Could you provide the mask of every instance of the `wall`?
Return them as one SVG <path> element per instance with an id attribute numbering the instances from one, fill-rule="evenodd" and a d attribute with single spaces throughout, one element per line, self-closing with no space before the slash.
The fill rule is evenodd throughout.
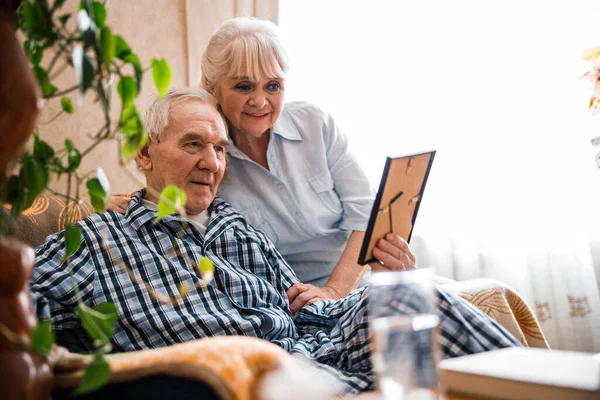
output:
<path id="1" fill-rule="evenodd" d="M 188 84 L 188 72 L 186 34 L 185 0 L 130 0 L 128 1 L 113 1 L 109 4 L 107 23 L 115 34 L 121 35 L 138 55 L 144 68 L 148 66 L 153 57 L 166 59 L 172 68 L 173 76 L 173 86 L 184 86 Z M 63 114 L 50 124 L 43 124 L 55 116 L 60 110 L 60 101 L 54 98 L 46 103 L 39 119 L 41 138 L 57 148 L 62 148 L 65 138 L 71 138 L 78 149 L 83 152 L 94 141 L 89 137 L 96 133 L 103 123 L 103 112 L 92 93 L 88 92 L 80 105 L 78 99 L 78 92 L 69 93 L 77 112 L 72 115 Z M 99 145 L 84 158 L 80 170 L 82 175 L 101 166 L 109 178 L 112 193 L 128 193 L 142 186 L 144 177 L 137 172 L 135 165 L 129 162 L 127 170 L 142 181 L 137 182 L 129 178 L 119 166 L 117 141 L 108 140 Z M 140 96 L 136 102 L 137 106 L 143 108 L 155 92 L 150 71 L 145 75 Z M 56 80 L 55 85 L 61 90 L 73 86 L 76 82 L 72 67 L 67 69 Z M 111 102 L 113 122 L 119 118 L 120 100 L 113 87 Z M 53 181 L 50 186 L 56 190 L 65 191 L 66 179 L 62 178 L 60 182 Z M 74 10 L 78 7 L 79 1 L 69 0 L 63 8 L 69 11 Z M 69 21 L 69 30 L 75 29 L 73 21 Z M 48 62 L 50 58 L 47 54 L 43 62 Z M 132 69 L 124 71 L 133 74 Z"/>
<path id="2" fill-rule="evenodd" d="M 107 23 L 115 34 L 121 35 L 138 55 L 144 68 L 149 66 L 152 58 L 165 58 L 170 64 L 173 75 L 172 87 L 180 87 L 198 84 L 200 56 L 212 33 L 224 21 L 235 16 L 255 16 L 266 19 L 276 19 L 278 2 L 273 0 L 114 0 L 109 2 Z M 52 120 L 61 111 L 58 98 L 46 103 L 39 119 L 41 138 L 55 147 L 62 148 L 65 138 L 71 138 L 78 149 L 83 152 L 93 141 L 90 136 L 96 133 L 103 123 L 103 114 L 92 93 L 88 93 L 79 105 L 77 92 L 72 92 L 70 96 L 77 110 L 74 115 L 63 114 Z M 133 162 L 128 163 L 126 171 L 120 166 L 116 141 L 105 141 L 84 157 L 80 171 L 85 174 L 99 167 L 103 168 L 109 178 L 112 193 L 131 193 L 144 185 L 143 175 L 138 172 Z M 143 109 L 147 106 L 155 93 L 150 70 L 145 77 L 140 95 L 136 101 L 138 108 Z M 53 82 L 61 90 L 71 87 L 76 83 L 72 68 L 68 68 Z M 111 103 L 113 110 L 113 121 L 119 118 L 120 100 L 113 87 Z M 53 179 L 49 187 L 64 192 L 67 184 L 64 178 L 57 182 Z M 66 12 L 77 10 L 79 0 L 68 0 L 63 8 Z M 69 22 L 68 29 L 75 30 L 75 20 Z M 48 53 L 43 62 L 47 64 L 52 57 Z"/>

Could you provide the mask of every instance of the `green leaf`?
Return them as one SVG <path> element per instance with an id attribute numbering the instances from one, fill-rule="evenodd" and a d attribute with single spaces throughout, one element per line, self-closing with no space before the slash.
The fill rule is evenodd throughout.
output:
<path id="1" fill-rule="evenodd" d="M 115 56 L 116 50 L 116 41 L 114 37 L 110 28 L 105 26 L 102 29 L 100 33 L 100 48 L 103 58 L 105 65 L 109 68 L 111 63 Z"/>
<path id="2" fill-rule="evenodd" d="M 97 86 L 97 91 L 98 97 L 102 104 L 105 117 L 106 124 L 107 128 L 111 123 L 111 112 L 108 98 L 102 84 L 102 82 L 99 82 Z"/>
<path id="3" fill-rule="evenodd" d="M 74 110 L 74 108 L 71 100 L 69 97 L 63 96 L 61 99 L 61 106 L 63 111 L 69 114 L 73 114 Z"/>
<path id="4" fill-rule="evenodd" d="M 97 173 L 98 177 L 88 180 L 86 186 L 87 186 L 91 201 L 94 208 L 97 212 L 104 212 L 106 207 L 106 203 L 109 199 L 110 188 L 109 187 L 108 180 L 102 169 L 98 167 Z"/>
<path id="5" fill-rule="evenodd" d="M 198 262 L 198 271 L 199 271 L 201 275 L 203 275 L 208 272 L 214 272 L 214 265 L 212 261 L 207 257 L 201 257 Z"/>
<path id="6" fill-rule="evenodd" d="M 57 181 L 61 176 L 64 171 L 65 173 L 65 168 L 63 167 L 62 162 L 60 158 L 55 156 L 50 161 L 48 165 L 50 170 L 56 173 L 57 177 Z"/>
<path id="7" fill-rule="evenodd" d="M 74 150 L 75 148 L 71 139 L 66 138 L 68 139 L 65 139 L 65 146 L 68 151 Z"/>
<path id="8" fill-rule="evenodd" d="M 49 176 L 47 168 L 41 164 L 32 156 L 26 152 L 23 155 L 22 164 L 20 174 L 21 181 L 25 189 L 26 196 L 25 207 L 26 208 L 30 206 L 38 195 L 45 189 L 48 183 Z"/>
<path id="9" fill-rule="evenodd" d="M 101 355 L 96 355 L 92 361 L 87 367 L 81 382 L 74 392 L 74 394 L 81 394 L 91 392 L 98 389 L 107 383 L 110 378 L 110 367 L 105 358 Z"/>
<path id="10" fill-rule="evenodd" d="M 109 103 L 105 91 L 101 82 L 98 82 L 98 84 L 96 87 L 97 92 L 99 100 L 100 100 L 103 108 L 105 119 L 105 123 L 107 127 L 110 126 L 111 122 L 111 115 Z"/>
<path id="11" fill-rule="evenodd" d="M 137 135 L 143 127 L 143 120 L 141 114 L 137 109 L 133 103 L 132 103 L 124 107 L 122 115 L 120 122 L 120 128 L 122 133 L 127 136 Z"/>
<path id="12" fill-rule="evenodd" d="M 121 152 L 124 157 L 130 160 L 136 157 L 139 151 L 146 145 L 147 141 L 147 136 L 145 130 L 139 134 L 127 137 L 123 146 L 121 149 Z"/>
<path id="13" fill-rule="evenodd" d="M 102 3 L 95 1 L 92 4 L 92 14 L 93 12 L 92 18 L 98 28 L 100 28 L 104 27 L 105 21 L 106 21 L 107 13 L 106 9 Z"/>
<path id="14" fill-rule="evenodd" d="M 73 150 L 68 151 L 67 158 L 68 162 L 67 171 L 70 172 L 74 172 L 79 166 L 81 162 L 81 158 L 82 158 L 81 154 L 77 149 L 73 149 Z"/>
<path id="15" fill-rule="evenodd" d="M 125 40 L 119 35 L 114 35 L 115 41 L 115 51 L 116 57 L 122 60 L 126 57 L 131 53 L 131 49 Z"/>
<path id="16" fill-rule="evenodd" d="M 24 42 L 24 50 L 32 65 L 38 66 L 42 60 L 44 54 L 43 49 L 39 46 L 35 40 L 28 40 Z"/>
<path id="17" fill-rule="evenodd" d="M 122 155 L 128 159 L 133 159 L 137 154 L 147 143 L 147 136 L 144 125 L 142 116 L 133 103 L 132 103 L 124 109 L 120 123 L 121 132 L 125 137 L 125 142 L 121 150 Z"/>
<path id="18" fill-rule="evenodd" d="M 123 58 L 124 61 L 129 63 L 133 66 L 135 74 L 138 87 L 139 89 L 141 86 L 141 84 L 143 73 L 140 60 L 138 56 L 134 53 L 129 54 Z"/>
<path id="19" fill-rule="evenodd" d="M 152 74 L 155 85 L 159 93 L 159 96 L 162 97 L 167 93 L 171 84 L 172 78 L 172 74 L 169 65 L 166 60 L 162 59 L 152 59 Z"/>
<path id="20" fill-rule="evenodd" d="M 51 84 L 47 73 L 45 69 L 44 69 L 39 66 L 35 66 L 33 69 L 39 84 L 42 90 L 42 94 L 44 98 L 48 98 L 55 94 L 59 90 L 55 86 Z"/>
<path id="21" fill-rule="evenodd" d="M 88 13 L 90 13 L 92 12 L 92 0 L 82 0 L 80 1 L 79 10 L 85 9 Z"/>
<path id="22" fill-rule="evenodd" d="M 78 168 L 80 164 L 81 160 L 81 155 L 79 151 L 75 147 L 70 139 L 65 139 L 65 146 L 67 150 L 67 167 L 65 171 L 72 172 Z"/>
<path id="23" fill-rule="evenodd" d="M 13 175 L 8 181 L 4 189 L 3 197 L 4 197 L 6 202 L 12 205 L 11 211 L 11 215 L 14 220 L 16 220 L 20 214 L 25 208 L 26 197 L 26 193 L 25 188 L 19 176 Z"/>
<path id="24" fill-rule="evenodd" d="M 35 1 L 32 3 L 27 0 L 22 2 L 21 9 L 21 25 L 30 38 L 38 40 L 45 39 L 52 36 L 52 30 L 48 27 L 51 27 L 49 11 L 46 4 L 42 1 Z"/>
<path id="25" fill-rule="evenodd" d="M 26 0 L 24 0 L 21 5 L 21 14 L 22 20 L 21 24 L 25 30 L 30 31 L 40 26 L 41 22 L 33 4 Z"/>
<path id="26" fill-rule="evenodd" d="M 110 340 L 114 333 L 114 325 L 118 320 L 118 314 L 116 306 L 113 303 L 107 302 L 92 308 L 82 305 L 78 306 L 75 312 L 79 318 L 90 337 L 96 342 L 95 345 L 102 346 L 110 342 Z"/>
<path id="27" fill-rule="evenodd" d="M 49 160 L 53 158 L 55 153 L 52 147 L 38 137 L 40 136 L 35 134 L 34 139 L 34 151 L 33 155 L 36 160 L 42 164 L 46 164 Z"/>
<path id="28" fill-rule="evenodd" d="M 95 69 L 92 62 L 91 58 L 85 53 L 83 57 L 82 70 L 83 74 L 82 75 L 82 79 L 80 83 L 81 85 L 81 91 L 84 92 L 92 86 L 94 80 L 95 74 Z"/>
<path id="29" fill-rule="evenodd" d="M 80 10 L 78 16 L 78 27 L 81 33 L 81 37 L 83 40 L 84 47 L 87 48 L 96 45 L 96 29 L 95 24 L 89 15 L 83 10 Z"/>
<path id="30" fill-rule="evenodd" d="M 105 211 L 106 205 L 106 193 L 102 187 L 102 186 L 97 178 L 93 178 L 88 181 L 86 185 L 88 189 L 88 192 L 90 196 L 91 202 L 96 212 L 101 212 Z"/>
<path id="31" fill-rule="evenodd" d="M 131 104 L 137 95 L 138 89 L 136 82 L 132 77 L 128 76 L 123 76 L 119 82 L 117 88 L 118 93 L 122 100 L 125 107 Z"/>
<path id="32" fill-rule="evenodd" d="M 174 185 L 168 185 L 161 193 L 158 206 L 158 214 L 153 222 L 157 223 L 165 217 L 176 212 L 177 212 L 185 206 L 186 202 L 186 193 Z"/>
<path id="33" fill-rule="evenodd" d="M 80 230 L 78 226 L 72 225 L 68 225 L 65 231 L 65 240 L 67 248 L 67 254 L 70 256 L 76 252 L 80 246 L 82 241 L 82 235 Z"/>
<path id="34" fill-rule="evenodd" d="M 53 332 L 51 328 L 51 321 L 43 321 L 38 324 L 31 334 L 31 345 L 36 352 L 43 357 L 47 358 L 55 342 L 55 337 Z"/>

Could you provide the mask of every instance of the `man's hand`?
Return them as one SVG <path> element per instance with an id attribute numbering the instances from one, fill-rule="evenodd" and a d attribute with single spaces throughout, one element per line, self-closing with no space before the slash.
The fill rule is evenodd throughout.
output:
<path id="1" fill-rule="evenodd" d="M 376 246 L 373 250 L 373 256 L 380 262 L 373 262 L 369 264 L 371 267 L 372 271 L 399 271 L 416 269 L 416 257 L 412 252 L 407 242 L 403 238 L 396 234 L 392 233 L 388 233 L 384 238 L 378 241 Z"/>
<path id="2" fill-rule="evenodd" d="M 293 316 L 303 307 L 309 304 L 319 301 L 329 299 L 337 300 L 342 298 L 336 290 L 330 287 L 319 288 L 319 287 L 309 284 L 297 283 L 290 287 L 286 293 L 290 303 L 290 309 Z"/>
<path id="3" fill-rule="evenodd" d="M 111 201 L 106 206 L 106 210 L 109 211 L 114 211 L 119 213 L 124 214 L 128 206 L 129 200 L 127 198 L 119 196 L 111 196 Z"/>

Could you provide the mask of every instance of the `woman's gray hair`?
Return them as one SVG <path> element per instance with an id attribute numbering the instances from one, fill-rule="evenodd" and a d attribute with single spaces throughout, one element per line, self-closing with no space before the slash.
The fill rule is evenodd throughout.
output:
<path id="1" fill-rule="evenodd" d="M 257 80 L 267 78 L 284 78 L 289 68 L 289 60 L 281 41 L 277 26 L 272 22 L 250 18 L 241 17 L 228 20 L 213 34 L 202 56 L 200 86 L 214 95 L 218 85 L 218 81 L 221 76 L 240 77 L 244 76 L 252 80 Z"/>
<path id="2" fill-rule="evenodd" d="M 169 117 L 172 107 L 177 104 L 185 101 L 194 100 L 198 100 L 204 104 L 210 105 L 216 108 L 214 97 L 205 90 L 198 88 L 177 88 L 171 90 L 161 98 L 157 98 L 146 110 L 145 115 L 145 124 L 147 133 L 150 141 L 156 143 L 160 142 L 163 133 L 169 122 Z M 221 115 L 224 124 L 227 130 L 227 124 L 225 120 Z"/>

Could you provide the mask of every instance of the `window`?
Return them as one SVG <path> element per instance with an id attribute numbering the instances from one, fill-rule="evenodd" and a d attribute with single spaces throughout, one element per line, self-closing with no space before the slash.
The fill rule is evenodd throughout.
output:
<path id="1" fill-rule="evenodd" d="M 600 117 L 593 118 L 585 109 L 591 90 L 588 83 L 577 79 L 589 68 L 580 55 L 586 48 L 600 45 L 600 1 L 497 0 L 413 1 L 282 0 L 280 7 L 280 24 L 292 62 L 287 85 L 287 101 L 302 100 L 317 104 L 330 113 L 350 139 L 353 149 L 376 189 L 386 156 L 428 149 L 438 150 L 415 229 L 416 233 L 434 232 L 479 237 L 586 234 L 597 234 L 600 229 L 600 171 L 595 166 L 590 138 L 600 134 Z"/>

